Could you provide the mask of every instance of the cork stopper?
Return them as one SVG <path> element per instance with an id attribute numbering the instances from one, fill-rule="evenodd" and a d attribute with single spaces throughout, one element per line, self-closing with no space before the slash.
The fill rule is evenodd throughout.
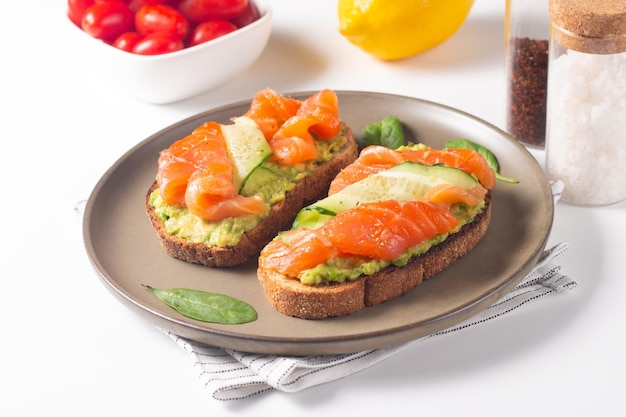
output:
<path id="1" fill-rule="evenodd" d="M 626 1 L 606 0 L 549 0 L 549 7 L 550 19 L 553 25 L 554 35 L 557 41 L 565 47 L 581 52 L 600 54 L 609 54 L 626 52 Z"/>

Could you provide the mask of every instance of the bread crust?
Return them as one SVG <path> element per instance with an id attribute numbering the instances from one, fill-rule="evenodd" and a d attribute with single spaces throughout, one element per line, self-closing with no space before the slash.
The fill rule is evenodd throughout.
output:
<path id="1" fill-rule="evenodd" d="M 376 305 L 396 298 L 408 292 L 426 280 L 436 275 L 473 249 L 486 234 L 491 218 L 491 207 L 492 195 L 488 192 L 485 202 L 485 207 L 472 222 L 464 226 L 459 232 L 449 236 L 445 241 L 401 267 L 389 266 L 373 275 L 360 277 L 356 281 L 327 285 L 306 285 L 297 280 L 259 268 L 257 274 L 266 298 L 274 308 L 283 314 L 304 319 L 323 319 L 329 317 L 342 316 L 354 313 L 366 307 Z"/>
<path id="2" fill-rule="evenodd" d="M 245 264 L 259 253 L 262 248 L 281 231 L 290 228 L 296 215 L 302 207 L 318 199 L 326 193 L 330 183 L 342 169 L 358 157 L 358 148 L 354 137 L 349 127 L 345 126 L 342 132 L 346 137 L 347 141 L 343 148 L 330 161 L 320 164 L 313 174 L 309 175 L 300 181 L 293 190 L 287 193 L 284 200 L 273 205 L 267 218 L 263 220 L 253 229 L 243 235 L 239 243 L 235 246 L 218 247 L 189 241 L 180 237 L 171 235 L 166 232 L 164 223 L 160 220 L 154 209 L 149 203 L 151 193 L 157 186 L 156 181 L 151 185 L 146 196 L 145 209 L 151 224 L 163 249 L 171 256 L 177 259 L 192 263 L 213 267 L 233 267 Z"/>

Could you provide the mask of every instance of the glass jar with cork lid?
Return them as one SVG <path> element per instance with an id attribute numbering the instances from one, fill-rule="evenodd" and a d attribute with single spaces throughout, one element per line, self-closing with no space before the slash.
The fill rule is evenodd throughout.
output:
<path id="1" fill-rule="evenodd" d="M 546 151 L 546 171 L 549 178 L 562 180 L 565 185 L 561 200 L 581 206 L 603 206 L 626 201 L 626 1 L 604 0 L 549 0 L 549 9 L 551 24 L 547 105 Z"/>

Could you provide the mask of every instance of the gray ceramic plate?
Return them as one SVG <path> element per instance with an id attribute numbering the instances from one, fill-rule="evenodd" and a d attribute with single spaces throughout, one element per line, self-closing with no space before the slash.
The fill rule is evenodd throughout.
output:
<path id="1" fill-rule="evenodd" d="M 485 238 L 474 250 L 442 273 L 400 298 L 349 316 L 318 321 L 308 321 L 285 316 L 277 312 L 266 302 L 255 274 L 256 263 L 234 269 L 214 269 L 190 264 L 170 258 L 160 246 L 144 211 L 144 197 L 155 176 L 159 152 L 206 120 L 228 123 L 230 117 L 244 114 L 250 102 L 236 103 L 190 117 L 151 136 L 129 151 L 110 168 L 96 186 L 87 204 L 84 219 L 84 242 L 92 263 L 105 285 L 122 303 L 154 324 L 179 335 L 202 343 L 252 352 L 291 355 L 346 353 L 401 343 L 427 335 L 458 323 L 487 307 L 515 286 L 529 271 L 545 247 L 552 224 L 554 209 L 549 185 L 540 167 L 530 153 L 502 131 L 470 115 L 441 105 L 412 98 L 375 93 L 338 91 L 341 116 L 357 134 L 368 124 L 394 114 L 403 121 L 409 139 L 440 148 L 447 139 L 466 138 L 488 147 L 499 157 L 503 174 L 521 180 L 515 185 L 499 182 L 494 190 L 492 222 Z M 207 324 L 186 318 L 160 302 L 142 284 L 160 288 L 185 287 L 227 294 L 248 302 L 258 311 L 258 320 L 242 325 Z M 307 92 L 294 95 L 302 98 Z"/>

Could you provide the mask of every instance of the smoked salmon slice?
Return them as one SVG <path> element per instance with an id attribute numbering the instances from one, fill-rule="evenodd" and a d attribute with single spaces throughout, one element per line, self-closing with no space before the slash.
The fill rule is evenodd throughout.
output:
<path id="1" fill-rule="evenodd" d="M 398 258 L 410 248 L 439 234 L 451 232 L 457 225 L 458 221 L 448 206 L 422 201 L 401 201 L 390 200 L 380 202 L 366 203 L 338 214 L 318 229 L 299 228 L 284 232 L 264 248 L 260 255 L 259 262 L 261 267 L 291 277 L 297 277 L 299 273 L 335 257 L 356 256 L 364 258 L 392 261 Z"/>
<path id="2" fill-rule="evenodd" d="M 341 127 L 338 111 L 338 98 L 335 92 L 329 89 L 324 89 L 306 99 L 298 111 L 296 117 L 311 119 L 311 125 L 309 130 L 321 139 L 331 139 L 340 133 Z"/>
<path id="3" fill-rule="evenodd" d="M 238 194 L 233 185 L 233 163 L 228 154 L 225 141 L 219 124 L 215 122 L 207 122 L 197 128 L 188 136 L 179 140 L 160 153 L 158 164 L 157 181 L 162 197 L 167 204 L 185 207 L 193 214 L 207 221 L 219 221 L 225 218 L 260 213 L 265 209 L 265 205 L 260 197 L 245 197 Z"/>
<path id="4" fill-rule="evenodd" d="M 353 183 L 373 174 L 390 168 L 402 162 L 415 162 L 427 165 L 443 164 L 449 167 L 457 168 L 475 176 L 485 188 L 490 189 L 494 187 L 496 183 L 495 174 L 482 155 L 474 150 L 459 148 L 449 148 L 441 150 L 428 148 L 412 150 L 412 149 L 395 150 L 378 145 L 371 145 L 362 150 L 357 160 L 340 172 L 329 186 L 329 194 L 333 194 Z"/>
<path id="5" fill-rule="evenodd" d="M 252 119 L 258 124 L 267 140 L 271 139 L 278 130 L 285 122 L 288 119 L 294 116 L 302 104 L 300 100 L 287 97 L 282 95 L 270 88 L 266 88 L 256 93 L 247 112 L 243 115 Z"/>
<path id="6" fill-rule="evenodd" d="M 311 125 L 311 120 L 305 118 L 294 116 L 286 121 L 272 138 L 268 142 L 273 153 L 270 159 L 286 166 L 292 166 L 298 163 L 314 159 L 318 156 L 313 136 L 308 132 Z"/>
<path id="7" fill-rule="evenodd" d="M 292 166 L 298 163 L 315 159 L 317 155 L 313 134 L 319 139 L 330 139 L 338 135 L 341 129 L 341 124 L 338 113 L 338 98 L 334 91 L 327 89 L 321 91 L 302 101 L 283 96 L 271 89 L 265 89 L 258 93 L 253 100 L 250 108 L 245 115 L 253 120 L 259 125 L 273 152 L 272 160 L 286 166 Z"/>
<path id="8" fill-rule="evenodd" d="M 383 146 L 376 145 L 372 145 L 363 149 L 356 160 L 342 170 L 340 172 L 331 183 L 327 194 L 331 195 L 358 181 L 363 179 L 369 176 L 388 169 L 405 161 L 401 154 L 397 151 Z"/>
<path id="9" fill-rule="evenodd" d="M 442 184 L 431 187 L 424 195 L 423 200 L 439 204 L 451 205 L 457 203 L 463 203 L 472 206 L 478 205 L 485 198 L 488 191 L 485 187 L 478 185 L 467 190 L 453 184 Z"/>
<path id="10" fill-rule="evenodd" d="M 192 163 L 186 160 L 172 157 L 162 152 L 159 164 L 159 168 L 157 176 L 157 181 L 162 197 L 167 204 L 178 206 L 185 206 L 185 194 L 189 178 L 196 170 Z"/>
<path id="11" fill-rule="evenodd" d="M 437 205 L 422 201 L 406 201 L 386 200 L 388 201 L 362 204 L 353 209 L 342 212 L 337 215 L 323 227 L 323 233 L 328 236 L 332 243 L 339 251 L 350 254 L 388 261 L 396 259 L 411 247 L 416 245 L 439 234 L 449 232 L 456 227 L 458 221 L 448 207 Z"/>
<path id="12" fill-rule="evenodd" d="M 305 270 L 310 269 L 324 262 L 332 256 L 338 254 L 332 243 L 319 229 L 309 229 L 301 228 L 282 232 L 278 237 L 267 244 L 262 251 L 259 258 L 259 265 L 264 268 L 276 271 L 286 276 L 297 277 L 298 273 Z"/>

